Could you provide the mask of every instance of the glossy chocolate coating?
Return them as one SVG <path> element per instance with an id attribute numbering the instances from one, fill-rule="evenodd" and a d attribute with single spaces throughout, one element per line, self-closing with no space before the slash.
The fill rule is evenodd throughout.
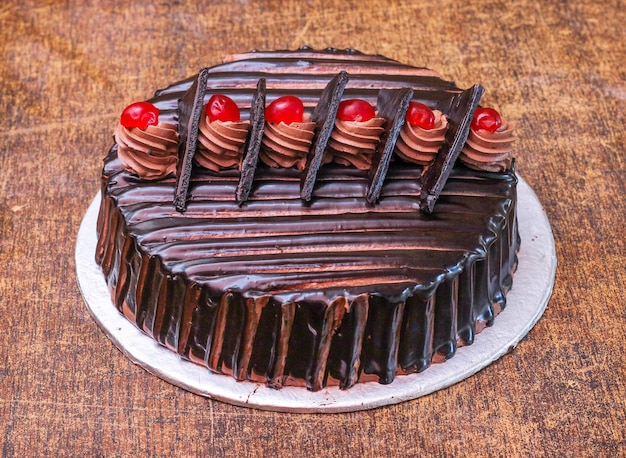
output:
<path id="1" fill-rule="evenodd" d="M 389 384 L 397 374 L 423 371 L 434 360 L 451 358 L 459 344 L 472 344 L 475 332 L 503 308 L 517 260 L 516 179 L 513 172 L 499 174 L 478 172 L 459 167 L 453 170 L 432 214 L 419 211 L 421 167 L 392 160 L 376 206 L 367 201 L 368 173 L 340 166 L 323 166 L 319 170 L 311 201 L 305 204 L 300 197 L 300 171 L 258 166 L 247 202 L 240 206 L 235 197 L 240 174 L 234 170 L 215 173 L 195 167 L 190 186 L 186 213 L 175 212 L 172 200 L 176 183 L 173 177 L 151 182 L 123 173 L 114 145 L 106 159 L 103 174 L 103 200 L 98 223 L 99 242 L 96 255 L 112 291 L 115 305 L 144 332 L 182 356 L 215 371 L 277 387 L 297 383 L 315 391 L 331 383 L 347 388 L 358 382 L 374 379 Z M 206 98 L 217 92 L 233 97 L 246 116 L 259 78 L 266 78 L 268 103 L 280 95 L 297 94 L 311 111 L 328 81 L 342 69 L 351 75 L 343 97 L 359 97 L 375 104 L 379 88 L 409 87 L 414 91 L 414 99 L 433 106 L 459 92 L 454 85 L 435 76 L 431 71 L 405 66 L 378 56 L 368 56 L 352 51 L 315 52 L 304 49 L 296 52 L 250 53 L 210 69 Z M 191 78 L 159 92 L 152 101 L 175 122 L 177 99 L 191 86 Z"/>

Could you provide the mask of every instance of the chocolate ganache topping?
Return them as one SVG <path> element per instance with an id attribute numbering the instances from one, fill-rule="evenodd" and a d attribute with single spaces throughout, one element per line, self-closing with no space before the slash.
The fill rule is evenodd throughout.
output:
<path id="1" fill-rule="evenodd" d="M 301 198 L 301 171 L 296 168 L 272 168 L 262 164 L 250 170 L 254 180 L 243 199 L 236 199 L 241 174 L 237 169 L 216 171 L 200 167 L 193 169 L 185 212 L 175 212 L 171 199 L 177 187 L 176 178 L 136 180 L 124 166 L 118 143 L 105 159 L 96 256 L 111 290 L 114 305 L 143 332 L 182 357 L 218 373 L 273 386 L 298 385 L 314 391 L 333 384 L 346 389 L 359 382 L 391 383 L 397 375 L 421 372 L 432 363 L 452 358 L 460 345 L 471 345 L 476 334 L 506 306 L 506 294 L 511 287 L 519 243 L 516 215 L 516 177 L 512 170 L 494 173 L 458 167 L 447 169 L 447 179 L 432 213 L 420 211 L 424 189 L 422 165 L 391 160 L 376 191 L 376 204 L 367 200 L 371 170 L 328 163 L 317 170 L 310 200 Z M 375 108 L 381 89 L 409 88 L 401 94 L 434 108 L 450 105 L 450 124 L 455 126 L 440 150 L 449 152 L 473 113 L 481 91 L 470 91 L 471 97 L 430 70 L 408 66 L 383 57 L 332 49 L 317 51 L 305 48 L 296 51 L 254 52 L 230 57 L 225 63 L 205 70 L 207 93 L 221 92 L 231 97 L 258 135 L 264 128 L 265 87 L 269 101 L 295 93 L 302 101 L 306 115 L 311 115 L 329 82 L 342 70 L 351 76 L 345 90 L 346 99 L 360 98 Z M 179 101 L 200 79 L 193 77 L 157 92 L 150 102 L 160 109 L 159 120 L 176 125 Z M 386 113 L 381 124 L 372 123 L 381 143 L 395 136 L 380 127 L 390 118 Z M 373 142 L 371 164 L 381 170 L 378 143 Z"/>

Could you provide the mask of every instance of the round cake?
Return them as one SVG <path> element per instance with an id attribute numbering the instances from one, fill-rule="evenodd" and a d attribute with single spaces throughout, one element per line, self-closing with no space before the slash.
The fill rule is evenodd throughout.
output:
<path id="1" fill-rule="evenodd" d="M 362 382 L 391 383 L 396 376 L 420 377 L 413 374 L 452 357 L 459 345 L 471 345 L 475 337 L 505 307 L 520 246 L 516 217 L 516 178 L 511 157 L 512 128 L 496 110 L 478 105 L 484 89 L 478 85 L 463 91 L 433 71 L 350 50 L 300 48 L 296 51 L 254 52 L 228 57 L 223 64 L 201 70 L 197 75 L 158 91 L 150 100 L 134 103 L 124 110 L 103 167 L 96 261 L 101 267 L 116 307 L 143 332 L 185 359 L 218 373 L 275 387 L 298 385 L 314 391 L 333 384 L 345 389 Z"/>

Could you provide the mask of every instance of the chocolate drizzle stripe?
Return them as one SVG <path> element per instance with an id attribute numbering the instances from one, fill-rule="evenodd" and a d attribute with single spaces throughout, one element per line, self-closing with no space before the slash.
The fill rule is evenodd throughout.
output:
<path id="1" fill-rule="evenodd" d="M 440 250 L 419 246 L 413 247 L 415 251 L 421 251 L 420 255 L 415 257 L 415 261 L 420 261 L 420 265 L 406 267 L 406 259 L 410 254 L 393 245 L 390 249 L 393 257 L 388 258 L 386 252 L 382 247 L 370 250 L 366 246 L 360 247 L 353 251 L 347 250 L 345 245 L 339 245 L 334 253 L 342 252 L 341 261 L 334 264 L 332 246 L 324 247 L 319 253 L 294 251 L 287 253 L 267 252 L 245 252 L 241 251 L 217 253 L 228 257 L 224 260 L 216 259 L 212 263 L 201 257 L 178 260 L 174 256 L 164 264 L 176 268 L 184 269 L 194 275 L 221 275 L 225 276 L 243 274 L 252 272 L 256 275 L 276 276 L 278 280 L 292 274 L 306 276 L 318 273 L 331 276 L 372 276 L 375 272 L 394 271 L 398 275 L 421 275 L 425 272 L 442 269 L 441 264 L 447 262 L 449 266 L 455 264 L 458 259 L 463 258 L 463 250 Z M 378 253 L 382 260 L 371 260 Z M 214 256 L 214 253 L 207 253 L 207 256 Z M 355 258 L 353 264 L 348 261 Z"/>
<path id="2" fill-rule="evenodd" d="M 391 78 L 414 77 L 418 76 L 424 80 L 431 79 L 443 87 L 447 85 L 445 81 L 441 79 L 437 73 L 423 69 L 402 68 L 391 64 L 381 64 L 378 69 L 366 68 L 363 61 L 353 62 L 343 62 L 309 59 L 303 66 L 303 61 L 292 61 L 289 66 L 284 60 L 282 63 L 262 62 L 252 60 L 235 64 L 225 64 L 215 68 L 215 74 L 219 74 L 229 72 L 243 74 L 265 74 L 278 76 L 289 75 L 324 75 L 335 74 L 343 70 L 355 75 L 386 75 Z"/>
<path id="3" fill-rule="evenodd" d="M 332 264 L 332 252 L 327 250 L 328 256 L 310 258 L 304 253 L 289 253 L 299 255 L 299 259 L 287 258 L 273 253 L 265 254 L 245 254 L 233 253 L 231 259 L 227 262 L 220 262 L 208 263 L 201 258 L 184 260 L 175 266 L 184 268 L 194 275 L 219 275 L 224 277 L 250 272 L 254 269 L 255 275 L 278 276 L 290 274 L 297 275 L 301 273 L 308 275 L 316 273 L 333 274 L 339 278 L 343 275 L 347 276 L 362 275 L 363 277 L 376 275 L 384 271 L 401 272 L 405 276 L 414 275 L 422 276 L 426 272 L 430 273 L 442 267 L 432 263 L 428 264 L 430 254 L 441 255 L 435 250 L 430 252 L 424 248 L 423 254 L 419 259 L 424 265 L 409 267 L 404 266 L 406 257 L 372 263 L 360 259 L 361 263 L 348 264 L 346 260 L 338 264 Z M 455 254 L 457 258 L 463 257 L 463 252 L 457 250 L 456 253 L 445 252 L 446 256 L 430 256 L 431 259 L 446 260 L 451 258 L 450 254 Z M 338 246 L 337 251 L 341 250 L 346 247 Z M 382 251 L 384 250 L 380 249 L 369 252 Z M 416 250 L 423 248 L 415 246 Z M 345 253 L 341 258 L 346 258 Z M 248 268 L 244 265 L 248 263 Z"/>
<path id="4" fill-rule="evenodd" d="M 329 80 L 340 71 L 346 71 L 351 77 L 350 89 L 378 89 L 382 86 L 387 88 L 408 87 L 415 88 L 426 92 L 445 91 L 455 94 L 459 90 L 450 82 L 429 76 L 408 78 L 403 75 L 398 75 L 351 72 L 349 67 L 336 70 L 331 68 L 328 72 L 309 74 L 300 72 L 300 68 L 294 68 L 292 73 L 271 74 L 263 71 L 253 71 L 237 74 L 239 79 L 237 85 L 233 88 L 232 73 L 228 72 L 212 73 L 210 79 L 208 89 L 212 91 L 223 89 L 253 90 L 259 78 L 263 78 L 267 80 L 268 93 L 287 90 L 303 90 L 307 91 L 318 90 L 323 90 Z M 166 95 L 165 90 L 158 95 Z M 167 93 L 172 93 L 170 89 Z"/>
<path id="5" fill-rule="evenodd" d="M 433 259 L 453 265 L 457 259 L 463 258 L 463 252 L 441 252 L 424 250 L 420 256 L 416 257 L 416 261 L 421 261 L 422 265 L 413 267 L 406 267 L 406 252 L 403 258 L 368 262 L 364 252 L 360 253 L 363 259 L 359 263 L 349 264 L 345 260 L 347 252 L 342 255 L 342 262 L 336 265 L 332 264 L 332 253 L 328 252 L 328 257 L 310 257 L 305 254 L 300 254 L 300 259 L 296 260 L 292 257 L 285 257 L 271 253 L 266 255 L 260 254 L 255 255 L 234 253 L 228 262 L 219 262 L 211 263 L 203 262 L 201 258 L 189 259 L 175 264 L 167 263 L 173 268 L 184 268 L 189 274 L 207 276 L 219 276 L 224 278 L 241 274 L 250 274 L 256 276 L 274 277 L 281 282 L 290 275 L 305 277 L 320 273 L 324 276 L 332 275 L 339 279 L 346 277 L 377 277 L 383 272 L 395 275 L 410 277 L 416 276 L 423 278 L 435 271 L 442 269 L 441 265 L 434 265 Z M 380 257 L 387 257 L 383 250 L 371 250 L 370 259 L 373 254 L 380 253 Z M 345 248 L 340 246 L 337 251 Z M 275 264 L 269 265 L 272 260 Z M 249 264 L 247 270 L 245 264 Z"/>
<path id="6" fill-rule="evenodd" d="M 228 73 L 212 75 L 206 91 L 213 93 L 225 90 L 232 92 L 235 100 L 243 94 L 249 94 L 253 92 L 259 79 L 264 77 L 267 81 L 267 89 L 272 98 L 287 94 L 296 91 L 305 99 L 311 98 L 317 93 L 318 98 L 320 92 L 325 88 L 328 81 L 334 77 L 337 73 L 310 75 L 298 73 L 294 74 L 272 75 L 262 72 L 238 75 L 239 80 L 236 86 L 233 85 L 232 78 L 233 74 Z M 350 94 L 361 94 L 366 97 L 375 99 L 379 88 L 388 88 L 409 87 L 434 100 L 444 99 L 446 94 L 452 95 L 461 91 L 451 83 L 443 83 L 439 80 L 430 77 L 420 78 L 403 78 L 390 75 L 360 74 L 350 73 L 348 68 L 346 72 L 350 75 L 351 82 L 347 89 Z M 169 97 L 184 93 L 187 85 L 174 88 L 168 88 L 157 92 L 152 101 L 161 108 L 165 110 L 173 108 Z"/>
<path id="7" fill-rule="evenodd" d="M 343 233 L 324 231 L 316 231 L 314 227 L 295 232 L 280 231 L 272 234 L 266 229 L 255 234 L 248 235 L 237 230 L 232 236 L 223 231 L 212 238 L 210 233 L 191 230 L 193 234 L 178 238 L 173 241 L 164 240 L 160 243 L 153 237 L 154 242 L 141 241 L 152 252 L 164 254 L 170 249 L 174 258 L 179 259 L 173 252 L 187 248 L 209 250 L 209 255 L 215 248 L 222 254 L 239 252 L 243 250 L 251 254 L 258 253 L 269 254 L 281 253 L 286 256 L 296 253 L 309 253 L 324 252 L 334 245 L 350 251 L 356 252 L 379 249 L 378 247 L 389 246 L 390 254 L 395 250 L 410 250 L 419 248 L 424 250 L 445 252 L 462 250 L 466 245 L 461 242 L 455 242 L 454 238 L 467 237 L 471 235 L 486 237 L 490 234 L 489 228 L 482 231 L 471 231 L 480 227 L 478 226 L 462 230 L 453 230 L 442 236 L 438 244 L 438 233 L 431 229 L 418 238 L 413 232 L 419 228 L 402 228 L 347 231 Z M 441 231 L 454 225 L 449 224 L 438 226 Z M 161 234 L 171 238 L 172 233 L 161 232 Z M 240 224 L 247 226 L 244 221 Z M 317 243 L 313 247 L 310 243 Z"/>
<path id="8" fill-rule="evenodd" d="M 269 238 L 267 246 L 276 246 L 277 239 L 292 237 L 295 245 L 301 238 L 305 244 L 308 238 L 313 235 L 333 232 L 334 226 L 330 224 L 301 225 L 296 218 L 275 218 L 258 221 L 235 218 L 230 221 L 215 219 L 207 219 L 198 224 L 185 224 L 187 221 L 175 226 L 177 231 L 172 231 L 170 225 L 157 228 L 151 223 L 132 226 L 139 242 L 147 247 L 166 244 L 173 239 L 178 243 L 196 241 L 201 238 L 209 238 L 217 244 L 241 240 L 242 244 L 253 243 L 256 238 Z M 369 236 L 373 243 L 379 238 L 392 238 L 398 243 L 402 243 L 402 238 L 415 239 L 413 231 L 422 230 L 424 244 L 434 242 L 444 230 L 452 234 L 443 236 L 443 241 L 448 242 L 447 238 L 453 238 L 476 232 L 480 226 L 470 225 L 462 230 L 457 229 L 460 218 L 448 220 L 432 227 L 426 224 L 415 224 L 411 218 L 402 219 L 390 218 L 385 222 L 368 219 L 359 220 L 343 218 L 345 238 L 361 235 L 365 239 Z M 207 229 L 205 225 L 211 225 L 212 229 Z M 392 220 L 395 226 L 389 227 Z"/>
<path id="9" fill-rule="evenodd" d="M 351 207 L 347 202 L 333 198 L 317 198 L 308 215 L 311 219 L 309 224 L 314 224 L 317 218 L 341 218 L 348 224 L 361 218 L 366 219 L 370 216 L 373 220 L 363 222 L 368 227 L 375 227 L 379 215 L 387 215 L 391 218 L 399 220 L 404 217 L 411 219 L 415 225 L 426 224 L 432 227 L 442 227 L 446 221 L 454 221 L 459 213 L 482 213 L 474 198 L 482 197 L 486 206 L 497 202 L 497 197 L 476 191 L 466 194 L 455 194 L 447 190 L 440 202 L 441 208 L 437 213 L 442 215 L 432 222 L 425 217 L 411 218 L 411 213 L 418 209 L 417 196 L 384 197 L 383 202 L 368 213 L 365 202 L 359 202 Z M 196 199 L 187 209 L 186 224 L 193 224 L 192 220 L 200 218 L 210 221 L 218 212 L 224 221 L 234 218 L 242 220 L 263 219 L 263 224 L 279 219 L 298 218 L 297 206 L 302 204 L 297 200 L 277 198 L 273 201 L 267 200 L 259 200 L 251 201 L 245 212 L 238 213 L 232 202 Z M 171 215 L 171 205 L 166 202 L 151 201 L 151 207 L 141 206 L 134 208 L 128 218 L 129 224 L 134 225 L 140 223 L 149 217 L 153 219 L 166 218 Z M 133 205 L 134 199 L 124 199 L 124 205 Z M 357 199 L 349 194 L 345 199 Z M 462 205 L 468 205 L 467 209 L 463 211 Z"/>
<path id="10" fill-rule="evenodd" d="M 248 243 L 253 247 L 264 245 L 256 239 L 267 238 L 266 246 L 280 246 L 282 250 L 302 244 L 304 249 L 314 236 L 318 243 L 327 240 L 328 244 L 337 243 L 345 239 L 366 244 L 369 240 L 373 246 L 377 243 L 404 244 L 417 240 L 423 240 L 421 245 L 432 244 L 439 236 L 439 232 L 447 232 L 442 236 L 442 243 L 449 243 L 451 248 L 457 245 L 451 239 L 465 235 L 487 233 L 489 229 L 479 230 L 484 227 L 476 223 L 460 227 L 471 216 L 470 212 L 454 214 L 444 220 L 439 220 L 434 224 L 409 218 L 399 218 L 395 215 L 391 215 L 383 221 L 363 215 L 363 225 L 356 218 L 332 218 L 347 228 L 339 234 L 333 225 L 311 219 L 308 224 L 298 225 L 297 218 L 285 218 L 243 219 L 235 218 L 230 222 L 203 218 L 199 224 L 193 224 L 177 226 L 166 226 L 149 223 L 132 226 L 138 240 L 147 247 L 158 245 L 166 248 L 172 244 L 192 242 L 206 244 L 207 249 L 212 244 L 224 244 L 224 248 Z M 201 224 L 214 225 L 214 229 L 209 229 Z M 415 236 L 414 231 L 421 231 L 421 238 Z"/>

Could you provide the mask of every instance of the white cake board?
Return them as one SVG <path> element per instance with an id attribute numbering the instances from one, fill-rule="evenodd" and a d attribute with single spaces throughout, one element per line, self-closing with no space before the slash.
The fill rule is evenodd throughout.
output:
<path id="1" fill-rule="evenodd" d="M 181 359 L 177 354 L 159 345 L 120 314 L 113 304 L 101 270 L 95 261 L 96 224 L 100 201 L 99 193 L 87 210 L 78 233 L 75 259 L 79 286 L 90 313 L 113 342 L 126 356 L 149 372 L 174 385 L 203 396 L 241 406 L 277 411 L 300 412 L 347 412 L 368 409 L 418 398 L 449 386 L 467 378 L 514 349 L 518 343 L 530 330 L 543 314 L 552 292 L 557 264 L 554 240 L 549 222 L 535 193 L 521 177 L 518 188 L 518 211 L 519 229 L 522 239 L 518 269 L 514 277 L 513 287 L 507 296 L 507 308 L 496 318 L 494 326 L 487 328 L 476 337 L 473 345 L 459 348 L 454 357 L 443 364 L 434 364 L 422 373 L 396 377 L 393 383 L 384 386 L 376 382 L 358 384 L 348 390 L 331 387 L 314 392 L 298 387 L 285 387 L 278 391 L 257 383 L 245 381 L 239 382 L 230 376 L 215 374 L 205 368 Z"/>

